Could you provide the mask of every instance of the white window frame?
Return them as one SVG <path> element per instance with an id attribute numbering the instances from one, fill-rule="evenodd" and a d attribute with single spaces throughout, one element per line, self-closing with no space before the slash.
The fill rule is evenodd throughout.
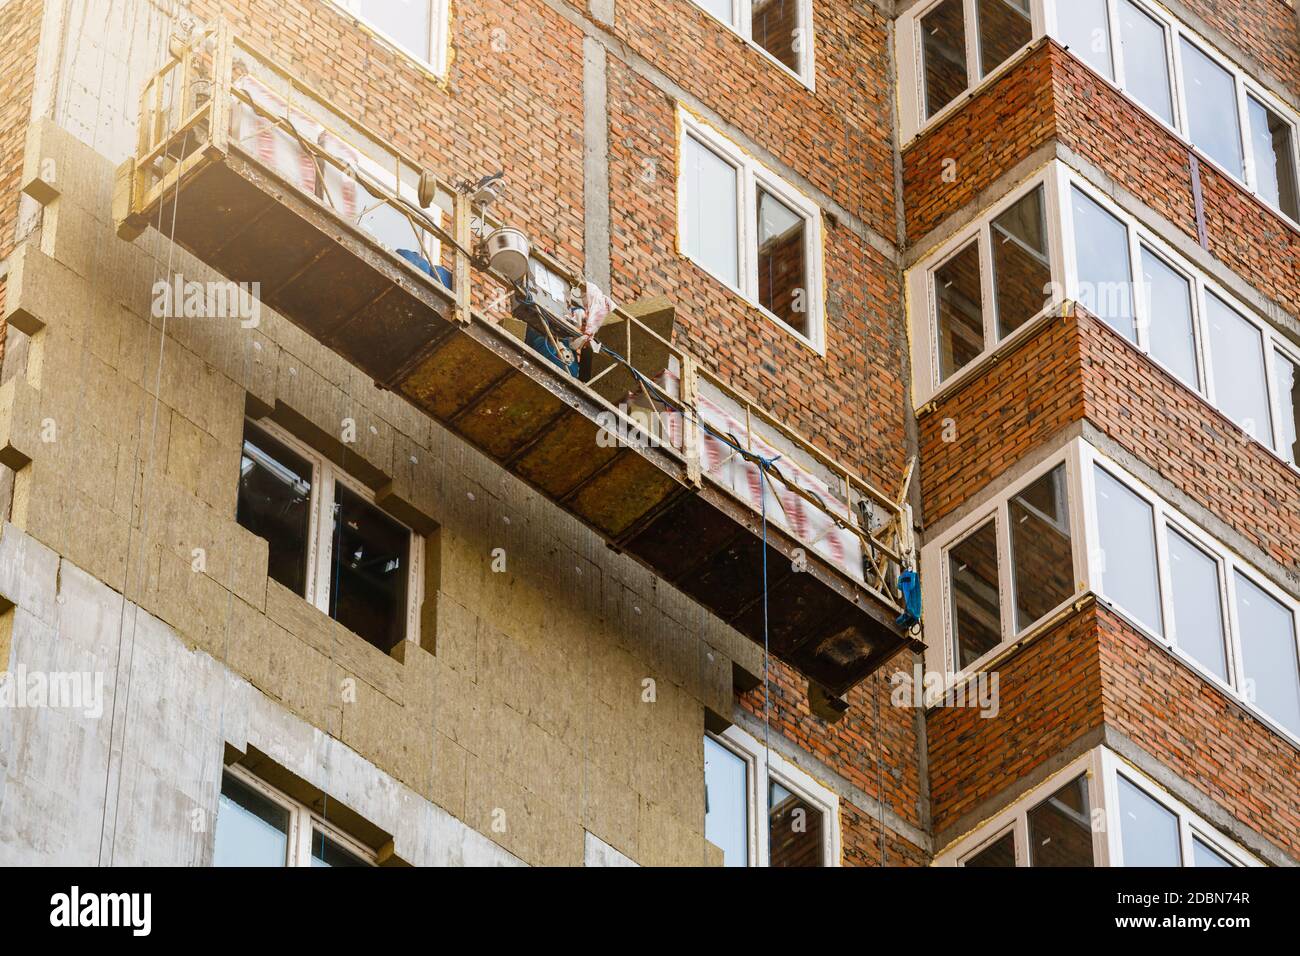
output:
<path id="1" fill-rule="evenodd" d="M 1238 702 L 1274 732 L 1300 747 L 1300 736 L 1272 718 L 1250 698 L 1243 664 L 1242 637 L 1237 615 L 1236 578 L 1238 571 L 1290 613 L 1298 661 L 1300 657 L 1300 601 L 1290 596 L 1117 463 L 1086 442 L 1080 441 L 1088 558 L 1088 578 L 1098 599 L 1121 616 L 1134 628 L 1175 655 L 1192 670 Z M 1165 634 L 1157 634 L 1103 593 L 1102 584 L 1098 504 L 1096 498 L 1095 469 L 1100 467 L 1152 508 L 1161 613 Z M 1220 579 L 1220 600 L 1228 680 L 1222 680 L 1178 646 L 1168 546 L 1168 531 L 1171 527 L 1217 562 Z"/>
<path id="2" fill-rule="evenodd" d="M 756 50 L 767 60 L 811 90 L 815 90 L 815 78 L 816 74 L 814 52 L 815 47 L 814 36 L 813 0 L 798 0 L 800 24 L 804 46 L 801 52 L 801 68 L 797 72 L 782 62 L 752 37 L 752 11 L 754 0 L 729 0 L 732 12 L 730 20 L 722 19 L 697 1 L 695 5 L 711 19 L 722 24 L 745 41 L 747 45 Z"/>
<path id="3" fill-rule="evenodd" d="M 1057 164 L 1060 218 L 1059 227 L 1064 253 L 1065 297 L 1076 302 L 1081 298 L 1075 246 L 1071 190 L 1077 189 L 1117 219 L 1127 231 L 1130 273 L 1134 283 L 1134 306 L 1137 346 L 1150 360 L 1227 417 L 1217 404 L 1207 314 L 1207 295 L 1213 294 L 1260 333 L 1264 373 L 1265 398 L 1272 417 L 1266 435 L 1252 434 L 1237 424 L 1239 430 L 1293 470 L 1298 468 L 1283 452 L 1282 398 L 1278 390 L 1274 351 L 1279 352 L 1300 363 L 1300 350 L 1269 322 L 1260 317 L 1252 308 L 1177 253 L 1153 230 L 1148 228 L 1135 216 L 1121 208 L 1085 179 L 1062 164 Z M 1194 341 L 1200 388 L 1194 388 L 1156 358 L 1150 351 L 1150 316 L 1146 314 L 1145 297 L 1140 295 L 1141 249 L 1144 245 L 1191 283 Z"/>
<path id="4" fill-rule="evenodd" d="M 1081 597 L 1087 590 L 1088 561 L 1081 544 L 1085 539 L 1084 513 L 1080 505 L 1084 489 L 1080 481 L 1081 458 L 1078 443 L 1072 443 L 1044 460 L 956 523 L 941 536 L 924 546 L 921 557 L 921 580 L 940 583 L 923 590 L 927 669 L 945 675 L 945 686 L 958 684 L 969 675 L 981 671 Z M 1011 499 L 1049 472 L 1063 465 L 1065 470 L 1072 552 L 1072 571 L 1076 586 L 1073 593 L 1037 620 L 1019 629 L 1015 629 L 1009 506 Z M 949 551 L 991 520 L 996 520 L 1000 614 L 1002 641 L 964 669 L 959 666 L 956 649 Z M 943 688 L 934 688 L 931 695 L 937 696 Z"/>
<path id="5" fill-rule="evenodd" d="M 1200 159 L 1244 187 L 1293 228 L 1300 229 L 1300 223 L 1260 196 L 1256 164 L 1246 108 L 1246 97 L 1249 93 L 1290 125 L 1293 167 L 1300 178 L 1300 114 L 1240 68 L 1208 41 L 1160 6 L 1148 0 L 1131 0 L 1164 28 L 1166 37 L 1167 76 L 1172 99 L 1173 123 L 1167 122 L 1127 92 L 1117 0 L 1106 0 L 1107 24 L 1111 37 L 1113 80 L 1093 71 L 1101 79 L 1178 137 L 1185 146 L 1195 150 Z M 1242 156 L 1243 175 L 1239 176 L 1221 165 L 1193 145 L 1190 136 L 1190 122 L 1182 59 L 1182 39 L 1187 40 L 1228 73 L 1234 85 L 1238 116 L 1238 135 Z M 1046 0 L 1046 33 L 1060 40 L 1055 5 L 1063 0 Z"/>
<path id="6" fill-rule="evenodd" d="M 1257 435 L 1235 426 L 1292 471 L 1300 472 L 1300 463 L 1291 461 L 1285 448 L 1284 401 L 1277 375 L 1276 353 L 1300 366 L 1300 347 L 1248 304 L 1182 256 L 1153 229 L 1121 207 L 1081 175 L 1059 160 L 1054 160 L 987 209 L 980 217 L 926 254 L 906 271 L 905 280 L 912 343 L 913 399 L 918 410 L 959 387 L 962 382 L 987 370 L 988 361 L 1034 330 L 1066 300 L 1082 302 L 1074 232 L 1072 193 L 1076 189 L 1112 216 L 1125 228 L 1132 293 L 1137 347 L 1146 357 L 1221 413 L 1216 396 L 1207 313 L 1207 296 L 1213 294 L 1257 331 L 1261 338 L 1265 396 L 1271 420 Z M 1041 183 L 1044 191 L 1053 292 L 1043 310 L 1000 341 L 996 339 L 990 230 L 993 219 Z M 979 245 L 985 349 L 969 363 L 940 382 L 938 311 L 934 282 L 934 272 L 976 239 Z M 1198 381 L 1194 387 L 1151 353 L 1151 320 L 1141 286 L 1143 246 L 1189 282 L 1191 294 L 1193 345 Z"/>
<path id="7" fill-rule="evenodd" d="M 238 764 L 224 766 L 224 772 L 288 812 L 288 824 L 286 836 L 286 867 L 311 867 L 313 837 L 318 832 L 370 866 L 377 866 L 377 855 L 375 851 L 356 840 L 326 820 L 310 808 L 279 790 Z M 213 839 L 215 847 L 216 826 L 213 825 Z"/>
<path id="8" fill-rule="evenodd" d="M 1019 62 L 1045 32 L 1044 0 L 1029 0 L 1031 19 L 1030 38 L 1024 45 L 986 75 L 980 76 L 978 25 L 978 0 L 963 0 L 967 85 L 965 91 L 930 117 L 925 117 L 925 104 L 921 20 L 945 0 L 931 0 L 907 11 L 897 17 L 895 33 L 895 52 L 898 65 L 898 83 L 900 139 L 904 145 L 960 108 L 976 91 L 1007 71 Z"/>
<path id="9" fill-rule="evenodd" d="M 823 834 L 823 857 L 826 868 L 841 866 L 841 826 L 838 795 L 739 727 L 732 725 L 720 734 L 705 731 L 707 736 L 746 763 L 748 840 L 748 866 L 769 866 L 769 830 L 768 781 L 770 777 L 820 811 L 825 822 Z"/>
<path id="10" fill-rule="evenodd" d="M 1060 223 L 1061 180 L 1048 169 L 1036 173 L 989 207 L 976 220 L 945 241 L 908 270 L 906 283 L 914 343 L 926 343 L 926 348 L 913 348 L 914 396 L 918 408 L 976 372 L 990 356 L 1007 348 L 1037 326 L 1042 317 L 1060 308 L 1064 270 Z M 997 339 L 991 228 L 993 221 L 1009 208 L 1040 186 L 1043 190 L 1044 215 L 1052 289 L 1041 311 L 1004 338 Z M 944 380 L 940 381 L 938 308 L 933 274 L 969 245 L 972 240 L 979 242 L 979 252 L 984 348 L 975 358 Z"/>
<path id="11" fill-rule="evenodd" d="M 377 26 L 362 13 L 360 0 L 325 0 L 347 15 L 360 27 L 440 79 L 446 79 L 450 58 L 451 0 L 423 0 L 429 7 L 430 32 L 429 43 L 430 55 L 427 60 L 419 53 L 410 49 L 401 39 L 393 36 Z"/>
<path id="12" fill-rule="evenodd" d="M 1092 828 L 1094 865 L 1098 867 L 1122 866 L 1122 826 L 1117 777 L 1121 775 L 1174 814 L 1178 820 L 1183 866 L 1190 865 L 1193 837 L 1198 838 L 1236 865 L 1243 867 L 1262 867 L 1263 863 L 1220 832 L 1132 765 L 1104 746 L 1099 746 L 1076 759 L 939 853 L 931 865 L 942 867 L 965 866 L 967 861 L 1010 831 L 1014 834 L 1016 867 L 1029 867 L 1028 812 L 1082 773 L 1087 777 L 1090 810 L 1094 820 Z"/>
<path id="13" fill-rule="evenodd" d="M 1115 826 L 1107 826 L 1105 834 L 1108 855 L 1112 866 L 1123 867 L 1123 819 L 1119 790 L 1119 776 L 1123 778 L 1176 817 L 1179 835 L 1181 867 L 1193 867 L 1193 839 L 1197 838 L 1239 868 L 1264 866 L 1259 860 L 1223 836 L 1200 817 L 1130 764 L 1108 749 L 1099 747 L 1105 785 L 1105 806 L 1114 809 L 1107 813 L 1107 819 L 1115 822 Z"/>
<path id="14" fill-rule="evenodd" d="M 679 155 L 684 153 L 685 139 L 688 135 L 737 170 L 737 226 L 739 287 L 687 254 L 688 243 L 687 180 L 685 162 L 678 161 L 678 252 L 743 299 L 779 328 L 821 356 L 825 354 L 825 327 L 822 212 L 817 203 L 795 189 L 722 134 L 679 106 L 678 117 Z M 805 260 L 807 265 L 806 313 L 808 334 L 803 334 L 760 304 L 758 298 L 758 276 L 757 195 L 760 187 L 805 219 Z"/>
<path id="15" fill-rule="evenodd" d="M 409 537 L 407 597 L 404 641 L 419 642 L 420 610 L 423 598 L 424 537 L 385 510 L 375 499 L 373 491 L 272 420 L 247 418 L 247 422 L 284 445 L 308 462 L 312 469 L 305 600 L 329 617 L 330 570 L 333 548 L 332 522 L 323 518 L 333 512 L 335 486 L 340 484 L 385 514 L 388 518 L 407 530 Z"/>

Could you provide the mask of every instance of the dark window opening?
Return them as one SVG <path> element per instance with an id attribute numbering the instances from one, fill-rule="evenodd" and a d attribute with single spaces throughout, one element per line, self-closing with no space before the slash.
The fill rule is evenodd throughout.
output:
<path id="1" fill-rule="evenodd" d="M 957 652 L 958 666 L 964 668 L 1001 643 L 1000 601 L 996 522 L 990 521 L 950 549 L 949 554 L 950 583 L 953 605 L 952 610 Z"/>
<path id="2" fill-rule="evenodd" d="M 1009 831 L 988 846 L 964 861 L 963 866 L 968 867 L 1016 867 L 1014 831 Z"/>
<path id="3" fill-rule="evenodd" d="M 1028 812 L 1028 830 L 1030 846 L 1031 867 L 1094 867 L 1092 827 L 1086 775 L 1080 775 Z"/>
<path id="4" fill-rule="evenodd" d="M 299 595 L 306 596 L 308 543 L 310 528 L 312 469 L 310 463 L 258 429 L 246 425 L 238 491 L 237 520 L 242 527 L 268 541 L 268 573 L 271 578 Z"/>
<path id="5" fill-rule="evenodd" d="M 803 34 L 800 11 L 802 0 L 752 0 L 752 39 L 776 59 L 797 74 L 801 71 L 802 53 L 808 40 Z"/>
<path id="6" fill-rule="evenodd" d="M 984 337 L 980 259 L 978 241 L 973 241 L 936 270 L 934 276 L 938 331 L 938 353 L 940 380 L 945 380 L 972 361 L 984 350 Z"/>
<path id="7" fill-rule="evenodd" d="M 965 26 L 963 0 L 945 0 L 921 19 L 925 112 L 927 118 L 934 115 L 955 99 L 966 89 L 968 81 Z"/>
<path id="8" fill-rule="evenodd" d="M 336 484 L 333 556 L 331 571 L 329 615 L 386 653 L 403 640 L 405 633 L 410 532 L 405 528 L 341 484 Z"/>
<path id="9" fill-rule="evenodd" d="M 825 865 L 823 832 L 824 818 L 822 811 L 775 780 L 769 779 L 769 867 L 820 867 Z"/>

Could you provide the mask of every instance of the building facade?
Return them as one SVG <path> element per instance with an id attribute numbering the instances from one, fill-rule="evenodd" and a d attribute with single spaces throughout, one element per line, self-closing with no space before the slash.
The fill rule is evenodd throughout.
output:
<path id="1" fill-rule="evenodd" d="M 0 694 L 0 862 L 87 865 L 1293 865 L 1300 853 L 1300 16 L 1291 0 L 638 0 L 224 0 L 9 0 L 0 3 L 0 254 L 4 328 L 0 388 Z"/>

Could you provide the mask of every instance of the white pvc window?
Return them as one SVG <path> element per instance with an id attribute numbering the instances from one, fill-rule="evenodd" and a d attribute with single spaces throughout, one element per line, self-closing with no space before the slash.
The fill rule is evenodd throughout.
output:
<path id="1" fill-rule="evenodd" d="M 1233 695 L 1274 728 L 1300 741 L 1300 648 L 1297 629 L 1300 603 L 1269 583 L 1259 573 L 1118 466 L 1085 444 L 1083 450 L 1089 548 L 1088 577 L 1097 593 L 1149 637 L 1168 648 L 1202 674 Z"/>
<path id="2" fill-rule="evenodd" d="M 1161 7 L 1139 0 L 1050 0 L 1046 12 L 1047 32 L 1215 164 L 1295 224 L 1300 222 L 1300 146 L 1297 142 L 1300 116 L 1247 77 L 1239 68 Z"/>
<path id="3" fill-rule="evenodd" d="M 824 349 L 821 209 L 712 128 L 683 111 L 679 113 L 681 127 L 681 165 L 678 184 L 679 246 L 685 255 L 803 343 L 821 353 Z"/>
<path id="4" fill-rule="evenodd" d="M 423 539 L 378 507 L 371 491 L 328 459 L 270 421 L 246 422 L 239 478 L 237 518 L 242 527 L 268 540 L 268 575 L 386 653 L 403 640 L 418 640 L 419 610 L 422 599 Z"/>
<path id="5" fill-rule="evenodd" d="M 913 81 L 900 80 L 899 89 L 904 142 L 911 138 L 919 129 L 956 109 L 968 93 L 1015 62 L 1042 32 L 1041 0 L 935 0 L 917 5 L 899 17 L 896 33 L 896 51 L 900 67 L 899 78 L 912 77 Z"/>
<path id="6" fill-rule="evenodd" d="M 696 4 L 739 35 L 771 61 L 793 75 L 810 88 L 814 86 L 813 35 L 812 0 L 693 0 Z"/>
<path id="7" fill-rule="evenodd" d="M 339 829 L 309 807 L 295 800 L 238 766 L 225 768 L 214 830 L 213 865 L 217 867 L 363 867 L 376 865 L 374 852 Z"/>
<path id="8" fill-rule="evenodd" d="M 1176 377 L 1207 400 L 1263 446 L 1295 465 L 1296 389 L 1290 371 L 1300 360 L 1296 346 L 1177 254 L 1156 235 L 1072 173 L 1058 166 L 1062 180 L 1060 190 L 1072 199 L 1062 206 L 1066 284 L 1064 295 L 1107 322 Z M 1130 292 L 1125 276 L 1140 277 Z"/>
<path id="9" fill-rule="evenodd" d="M 724 851 L 724 866 L 827 867 L 840 865 L 840 828 L 838 795 L 734 725 L 719 735 L 704 735 L 706 811 L 705 826 L 706 838 Z"/>
<path id="10" fill-rule="evenodd" d="M 937 627 L 943 636 L 928 632 L 929 667 L 952 676 L 978 671 L 1038 624 L 1054 616 L 1078 597 L 1088 561 L 1082 548 L 1083 514 L 1078 505 L 1078 454 L 1074 447 L 1045 460 L 990 501 L 981 505 L 922 551 L 922 579 L 938 582 L 940 586 L 926 591 L 925 619 L 927 630 Z"/>
<path id="11" fill-rule="evenodd" d="M 937 855 L 934 866 L 990 867 L 1069 866 L 1251 867 L 1263 864 L 1138 770 L 1103 746 L 1083 755 Z"/>
<path id="12" fill-rule="evenodd" d="M 990 207 L 977 221 L 953 236 L 907 274 L 908 292 L 917 342 L 929 342 L 929 348 L 913 350 L 918 397 L 921 401 L 940 387 L 963 378 L 993 352 L 1058 306 L 1061 277 L 1057 180 L 1050 176 L 1037 176 Z"/>
<path id="13" fill-rule="evenodd" d="M 450 0 L 330 0 L 355 18 L 359 24 L 391 46 L 410 56 L 439 76 L 444 76 L 447 70 L 450 27 Z"/>

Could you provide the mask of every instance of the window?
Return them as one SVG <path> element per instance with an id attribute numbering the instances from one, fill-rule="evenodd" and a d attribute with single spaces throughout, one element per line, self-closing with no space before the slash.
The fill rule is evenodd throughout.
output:
<path id="1" fill-rule="evenodd" d="M 992 221 L 990 236 L 998 339 L 1006 337 L 1043 311 L 1045 304 L 1045 295 L 1052 278 L 1047 235 L 1043 191 L 1041 187 L 1030 191 Z"/>
<path id="2" fill-rule="evenodd" d="M 1113 79 L 1109 18 L 1106 14 L 1106 0 L 1067 0 L 1056 4 L 1057 34 L 1062 44 L 1108 79 Z"/>
<path id="3" fill-rule="evenodd" d="M 1239 130 L 1240 124 L 1237 108 L 1236 90 L 1233 76 L 1192 43 L 1185 39 L 1181 42 L 1188 110 L 1188 135 L 1193 144 L 1238 179 L 1245 179 Z"/>
<path id="4" fill-rule="evenodd" d="M 1001 643 L 1000 606 L 996 522 L 989 522 L 954 547 L 949 553 L 949 574 L 953 607 L 953 629 L 957 645 L 957 659 L 960 668 L 965 668 Z"/>
<path id="5" fill-rule="evenodd" d="M 1275 361 L 1279 410 L 1278 416 L 1280 433 L 1279 451 L 1292 465 L 1300 465 L 1300 365 L 1278 349 L 1275 353 Z"/>
<path id="6" fill-rule="evenodd" d="M 975 360 L 984 350 L 983 310 L 978 242 L 972 242 L 934 272 L 934 292 L 937 308 L 939 339 L 939 366 L 941 381 Z"/>
<path id="7" fill-rule="evenodd" d="M 682 154 L 679 187 L 679 224 L 681 248 L 686 255 L 709 273 L 761 309 L 763 313 L 819 352 L 823 348 L 820 210 L 815 204 L 789 187 L 728 140 L 682 112 Z"/>
<path id="8" fill-rule="evenodd" d="M 1165 25 L 1130 0 L 1119 0 L 1120 41 L 1125 75 L 1125 89 L 1139 102 L 1169 125 L 1174 123 Z"/>
<path id="9" fill-rule="evenodd" d="M 721 735 L 707 734 L 704 739 L 704 767 L 706 802 L 705 835 L 709 841 L 723 850 L 725 866 L 817 867 L 838 865 L 839 853 L 838 798 L 832 792 L 734 725 Z"/>
<path id="10" fill-rule="evenodd" d="M 1267 584 L 1255 571 L 1111 462 L 1103 464 L 1097 452 L 1088 449 L 1084 458 L 1093 460 L 1096 544 L 1092 551 L 1091 581 L 1099 581 L 1098 594 L 1114 604 L 1143 630 L 1247 706 L 1276 729 L 1300 741 L 1300 660 L 1296 641 L 1300 603 Z"/>
<path id="11" fill-rule="evenodd" d="M 1135 769 L 1122 763 L 1108 752 L 1104 752 L 1109 788 L 1107 799 L 1117 806 L 1117 835 L 1112 836 L 1111 865 L 1127 867 L 1232 867 L 1254 865 L 1255 861 L 1220 835 L 1182 804 Z"/>
<path id="12" fill-rule="evenodd" d="M 938 605 L 925 609 L 927 621 L 944 621 L 944 641 L 933 638 L 927 642 L 937 650 L 945 649 L 944 660 L 932 662 L 933 668 L 951 674 L 969 672 L 997 650 L 1067 604 L 1077 593 L 1075 529 L 1071 487 L 1076 475 L 1071 456 L 1063 455 L 1034 469 L 992 503 L 978 509 L 922 551 L 922 576 L 939 580 Z"/>
<path id="13" fill-rule="evenodd" d="M 914 24 L 920 63 L 921 120 L 933 118 L 1030 43 L 1034 34 L 1032 9 L 1029 0 L 940 0 L 908 18 L 903 34 L 908 35 Z"/>
<path id="14" fill-rule="evenodd" d="M 1075 263 L 1078 277 L 1077 300 L 1087 310 L 1109 324 L 1131 341 L 1137 341 L 1131 291 L 1132 287 L 1127 231 L 1123 223 L 1076 187 L 1072 192 L 1072 207 L 1074 230 Z"/>
<path id="15" fill-rule="evenodd" d="M 1297 659 L 1295 611 L 1265 591 L 1249 577 L 1238 570 L 1236 574 L 1237 613 L 1242 655 L 1242 670 L 1248 698 L 1265 713 L 1279 722 L 1296 737 L 1300 737 L 1300 663 Z"/>
<path id="16" fill-rule="evenodd" d="M 440 76 L 446 72 L 449 29 L 449 0 L 334 0 L 338 4 L 388 42 L 430 67 Z"/>
<path id="17" fill-rule="evenodd" d="M 1090 66 L 1277 211 L 1300 223 L 1300 156 L 1297 152 L 1297 118 L 1293 110 L 1271 97 L 1201 39 L 1160 7 L 1138 0 L 1053 0 L 1054 35 Z"/>
<path id="18" fill-rule="evenodd" d="M 1300 182 L 1297 178 L 1295 133 L 1291 125 L 1253 95 L 1247 95 L 1247 106 L 1251 144 L 1258 192 L 1267 203 L 1283 212 L 1294 221 L 1300 221 Z"/>
<path id="19" fill-rule="evenodd" d="M 768 57 L 788 70 L 811 88 L 813 81 L 811 0 L 695 0 L 696 4 L 725 24 Z"/>
<path id="20" fill-rule="evenodd" d="M 1098 539 L 1097 558 L 1101 571 L 1101 591 L 1112 601 L 1154 633 L 1163 634 L 1161 599 L 1157 568 L 1154 516 L 1152 506 L 1103 469 L 1097 468 L 1095 477 L 1098 520 Z"/>
<path id="21" fill-rule="evenodd" d="M 349 837 L 307 806 L 296 801 L 258 779 L 240 767 L 231 767 L 224 772 L 215 828 L 213 865 L 217 867 L 360 867 L 376 865 L 373 851 Z"/>
<path id="22" fill-rule="evenodd" d="M 1263 343 L 1261 330 L 1214 294 L 1207 294 L 1206 301 L 1212 374 L 1218 407 L 1246 433 L 1267 445 L 1272 445 L 1271 427 Z"/>
<path id="23" fill-rule="evenodd" d="M 1200 381 L 1197 360 L 1197 341 L 1192 300 L 1192 286 L 1189 279 L 1171 266 L 1144 244 L 1141 249 L 1143 312 L 1152 356 L 1164 365 L 1193 390 L 1200 391 Z"/>
<path id="24" fill-rule="evenodd" d="M 273 426 L 246 424 L 238 492 L 237 520 L 243 527 L 268 541 L 268 576 L 301 596 L 385 653 L 416 631 L 419 595 L 417 570 L 423 540 L 378 508 L 369 492 L 342 473 L 335 465 Z"/>
<path id="25" fill-rule="evenodd" d="M 1123 859 L 1126 866 L 1135 867 L 1142 866 L 1175 867 L 1181 865 L 1181 856 L 1178 817 L 1121 774 L 1118 778 L 1119 801 Z"/>
<path id="26" fill-rule="evenodd" d="M 1063 866 L 1258 866 L 1262 864 L 1105 746 L 1096 748 L 1080 757 L 937 855 L 936 866 L 990 867 Z"/>
<path id="27" fill-rule="evenodd" d="M 1079 775 L 1029 811 L 1027 817 L 1031 867 L 1090 867 L 1094 865 L 1092 826 L 1087 779 L 1086 775 Z"/>
<path id="28" fill-rule="evenodd" d="M 957 235 L 934 254 L 935 266 L 919 265 L 909 276 L 909 294 L 915 303 L 926 303 L 927 333 L 934 344 L 934 354 L 927 356 L 926 369 L 934 369 L 931 387 L 947 382 L 1050 308 L 1055 298 L 1047 186 L 1035 182 L 994 206 L 981 222 Z"/>
<path id="29" fill-rule="evenodd" d="M 1182 534 L 1170 528 L 1168 543 L 1173 610 L 1173 623 L 1178 646 L 1223 682 L 1228 682 L 1219 564 L 1215 559 Z"/>
<path id="30" fill-rule="evenodd" d="M 1020 632 L 1049 613 L 1074 593 L 1071 530 L 1065 465 L 1059 465 L 1012 498 L 1008 506 L 1014 599 L 1015 629 Z"/>
<path id="31" fill-rule="evenodd" d="M 706 824 L 706 838 L 724 851 L 724 866 L 749 866 L 748 765 L 744 759 L 711 737 L 706 736 L 704 740 L 705 758 Z"/>

